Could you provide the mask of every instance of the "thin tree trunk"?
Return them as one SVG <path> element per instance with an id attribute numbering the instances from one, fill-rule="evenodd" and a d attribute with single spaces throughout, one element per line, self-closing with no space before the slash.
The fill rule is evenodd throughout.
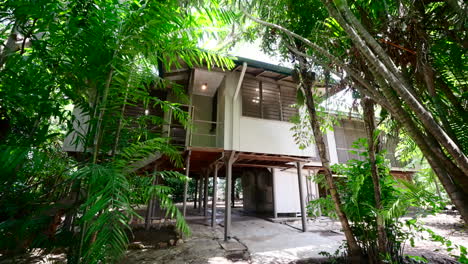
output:
<path id="1" fill-rule="evenodd" d="M 467 185 L 468 179 L 462 169 L 458 167 L 454 161 L 449 158 L 445 152 L 441 149 L 438 141 L 429 134 L 424 134 L 428 130 L 421 131 L 420 127 L 414 120 L 412 116 L 402 108 L 401 101 L 392 89 L 388 85 L 376 69 L 372 74 L 381 88 L 381 92 L 362 77 L 360 73 L 355 71 L 350 67 L 339 59 L 321 47 L 307 39 L 281 26 L 261 20 L 251 15 L 243 9 L 243 13 L 252 20 L 269 27 L 274 28 L 284 33 L 291 39 L 300 40 L 310 48 L 316 51 L 338 65 L 348 73 L 358 84 L 353 86 L 360 90 L 361 94 L 367 94 L 375 101 L 388 110 L 403 126 L 420 148 L 426 158 L 441 182 L 448 194 L 450 198 L 460 212 L 465 222 L 468 223 L 468 190 Z M 292 52 L 301 57 L 307 58 L 308 55 L 295 49 L 291 49 Z M 333 11 L 337 12 L 332 3 L 328 2 L 329 7 L 333 6 Z M 341 19 L 340 23 L 347 24 L 340 15 Z M 369 69 L 373 69 L 373 65 L 368 65 Z M 322 62 L 323 66 L 328 66 Z M 456 98 L 451 99 L 456 100 Z"/>
<path id="2" fill-rule="evenodd" d="M 328 189 L 334 202 L 336 211 L 342 226 L 346 239 L 350 257 L 353 263 L 360 263 L 360 259 L 362 255 L 361 250 L 353 234 L 347 217 L 341 207 L 341 201 L 334 182 L 326 147 L 325 143 L 318 119 L 312 92 L 312 88 L 316 77 L 311 73 L 307 71 L 306 60 L 300 57 L 299 59 L 300 65 L 300 72 L 299 81 L 301 89 L 304 94 L 306 100 L 306 104 L 310 117 L 310 121 L 319 154 L 326 179 Z"/>
<path id="3" fill-rule="evenodd" d="M 375 75 L 385 76 L 385 79 L 391 87 L 414 113 L 425 127 L 450 154 L 457 163 L 459 167 L 464 173 L 468 175 L 468 158 L 454 141 L 440 126 L 429 111 L 425 108 L 413 93 L 412 89 L 406 82 L 396 67 L 377 42 L 363 27 L 349 9 L 346 1 L 342 1 L 336 6 L 339 10 L 335 9 L 334 4 L 329 0 L 323 1 L 331 16 L 336 18 L 356 47 L 366 59 L 370 66 L 375 67 Z"/>
<path id="4" fill-rule="evenodd" d="M 128 92 L 129 88 L 127 83 L 125 94 L 123 103 L 118 123 L 116 134 L 114 143 L 111 156 L 114 157 L 118 147 L 120 136 L 121 131 L 122 129 L 122 125 L 124 117 L 126 106 L 128 96 Z"/>
<path id="5" fill-rule="evenodd" d="M 363 97 L 361 102 L 363 109 L 363 117 L 364 117 L 368 146 L 368 151 L 369 159 L 371 167 L 371 174 L 373 183 L 374 191 L 374 195 L 377 212 L 376 217 L 378 238 L 378 242 L 379 256 L 377 256 L 377 263 L 383 263 L 381 258 L 385 256 L 387 252 L 387 240 L 385 231 L 384 220 L 382 214 L 381 190 L 380 185 L 380 179 L 376 162 L 376 152 L 374 136 L 375 132 L 375 119 L 374 104 L 369 98 Z"/>
<path id="6" fill-rule="evenodd" d="M 113 73 L 113 69 L 111 68 L 108 74 L 108 75 L 104 89 L 103 97 L 101 103 L 100 107 L 100 111 L 95 133 L 94 141 L 93 156 L 93 163 L 97 163 L 97 158 L 100 146 L 100 142 L 102 131 L 102 124 L 107 105 L 107 98 L 109 93 L 110 85 L 112 78 Z M 97 105 L 94 107 L 98 107 Z"/>

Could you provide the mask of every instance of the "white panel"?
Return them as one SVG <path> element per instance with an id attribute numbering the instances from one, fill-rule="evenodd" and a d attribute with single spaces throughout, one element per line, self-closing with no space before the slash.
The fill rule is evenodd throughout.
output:
<path id="1" fill-rule="evenodd" d="M 335 136 L 334 131 L 328 129 L 326 138 L 327 140 L 328 148 L 330 159 L 330 161 L 331 165 L 339 163 L 338 162 L 338 155 L 336 145 Z"/>
<path id="2" fill-rule="evenodd" d="M 83 142 L 78 139 L 79 135 L 85 135 L 87 132 L 89 124 L 88 125 L 89 120 L 89 116 L 82 112 L 79 107 L 75 107 L 72 113 L 75 118 L 73 122 L 73 131 L 66 136 L 64 140 L 63 147 L 62 147 L 64 151 L 79 152 L 83 152 Z M 79 141 L 77 145 L 77 140 Z"/>
<path id="3" fill-rule="evenodd" d="M 299 188 L 298 183 L 297 168 L 291 168 L 293 169 L 283 170 L 275 169 L 274 178 L 275 183 L 274 187 L 276 207 L 277 213 L 298 213 L 302 210 L 300 209 L 299 196 Z M 303 187 L 304 194 L 308 193 L 307 192 L 305 183 Z M 307 172 L 306 170 L 303 170 L 303 177 L 306 178 Z M 304 179 L 304 183 L 306 182 Z"/>
<path id="4" fill-rule="evenodd" d="M 311 146 L 304 150 L 300 150 L 294 141 L 292 128 L 294 124 L 287 122 L 261 119 L 241 116 L 240 118 L 239 131 L 240 142 L 238 151 L 254 152 L 272 154 L 292 155 L 301 156 L 316 157 L 315 146 Z"/>

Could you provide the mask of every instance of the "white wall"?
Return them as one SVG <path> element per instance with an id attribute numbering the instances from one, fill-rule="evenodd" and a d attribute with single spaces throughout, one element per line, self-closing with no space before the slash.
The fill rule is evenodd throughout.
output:
<path id="1" fill-rule="evenodd" d="M 300 213 L 299 190 L 298 182 L 297 169 L 293 168 L 288 170 L 274 169 L 274 199 L 276 209 L 277 214 L 285 213 Z M 304 178 L 304 183 L 303 188 L 304 198 L 307 202 L 307 198 L 311 199 L 318 198 L 318 188 L 317 184 L 307 179 L 309 172 L 308 170 L 303 170 L 302 175 Z M 307 183 L 310 186 L 307 189 Z"/>
<path id="2" fill-rule="evenodd" d="M 227 150 L 239 150 L 238 144 L 239 120 L 241 114 L 239 105 L 241 98 L 241 94 L 236 99 L 236 101 L 233 105 L 233 98 L 235 91 L 240 75 L 241 74 L 237 72 L 233 72 L 226 75 L 224 85 L 222 88 L 221 93 L 224 99 L 225 110 L 224 113 L 224 148 Z"/>
<path id="3" fill-rule="evenodd" d="M 288 122 L 262 119 L 240 116 L 239 133 L 239 151 L 255 152 L 271 154 L 278 154 L 315 157 L 316 156 L 315 151 L 312 147 L 302 150 L 296 144 L 293 137 L 293 131 L 291 131 L 293 124 Z"/>
<path id="4" fill-rule="evenodd" d="M 242 116 L 242 92 L 240 91 L 233 103 L 233 98 L 240 76 L 239 72 L 234 72 L 226 75 L 225 82 L 220 93 L 224 99 L 224 148 L 230 150 L 275 154 L 302 156 L 316 157 L 315 146 L 311 146 L 304 150 L 300 150 L 294 141 L 292 128 L 293 124 L 289 122 L 247 117 Z"/>

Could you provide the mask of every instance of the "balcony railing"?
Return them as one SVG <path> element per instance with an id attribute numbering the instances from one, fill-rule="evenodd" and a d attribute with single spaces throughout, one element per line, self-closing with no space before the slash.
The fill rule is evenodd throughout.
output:
<path id="1" fill-rule="evenodd" d="M 171 112 L 169 112 L 169 118 L 168 123 L 166 126 L 166 135 L 171 138 L 171 144 L 182 147 L 213 147 L 211 148 L 220 147 L 221 144 L 218 139 L 222 138 L 222 127 L 223 123 L 219 122 L 204 120 L 194 119 L 194 107 L 185 105 L 184 106 L 187 110 L 190 109 L 190 115 L 191 119 L 187 127 L 175 120 Z"/>

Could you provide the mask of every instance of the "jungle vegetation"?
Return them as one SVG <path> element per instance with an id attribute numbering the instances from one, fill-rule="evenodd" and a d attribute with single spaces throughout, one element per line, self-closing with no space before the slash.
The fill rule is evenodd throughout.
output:
<path id="1" fill-rule="evenodd" d="M 308 115 L 301 124 L 312 128 L 312 136 L 301 139 L 316 144 L 325 170 L 323 181 L 330 194 L 330 200 L 316 202 L 323 208 L 324 203 L 340 221 L 346 236 L 347 253 L 353 263 L 365 259 L 371 263 L 401 263 L 401 242 L 409 238 L 402 236 L 399 219 L 411 205 L 436 207 L 436 197 L 409 184 L 402 191 L 390 176 L 379 145 L 383 132 L 395 132 L 402 138 L 401 157 L 411 162 L 416 157 L 427 165 L 421 180 L 433 182 L 439 197 L 446 194 L 467 223 L 468 219 L 468 62 L 467 58 L 468 38 L 468 5 L 460 0 L 394 0 L 376 1 L 346 0 L 184 1 L 124 1 L 0 0 L 0 205 L 0 250 L 10 257 L 34 248 L 52 249 L 58 247 L 67 248 L 68 263 L 116 263 L 125 253 L 130 218 L 137 217 L 134 206 L 156 196 L 182 232 L 189 233 L 188 227 L 172 200 L 173 189 L 152 183 L 155 176 L 187 181 L 182 174 L 171 171 L 156 171 L 151 175 L 136 175 L 139 168 L 155 159 L 155 152 L 168 156 L 175 166 L 183 167 L 183 158 L 168 139 L 153 130 L 165 121 L 156 115 L 126 116 L 126 107 L 137 105 L 156 111 L 169 112 L 180 122 L 187 125 L 187 114 L 180 105 L 161 96 L 161 91 L 169 91 L 182 102 L 187 99 L 184 90 L 176 84 L 161 78 L 164 69 L 201 64 L 232 68 L 232 61 L 222 54 L 199 48 L 208 37 L 218 39 L 226 51 L 240 39 L 252 40 L 261 38 L 263 50 L 296 64 L 294 77 L 298 84 L 298 104 L 306 107 Z M 360 100 L 368 137 L 359 145 L 366 150 L 364 162 L 351 161 L 339 168 L 330 165 L 322 135 L 327 122 L 319 106 L 324 97 L 313 92 L 318 83 L 328 88 L 326 97 L 337 89 L 351 89 Z M 62 149 L 64 138 L 73 131 L 79 132 L 72 143 L 81 150 L 70 157 Z M 87 117 L 82 130 L 75 130 L 76 114 Z M 338 172 L 347 176 L 349 181 L 337 182 L 332 175 Z M 448 246 L 444 238 L 432 236 Z M 409 221 L 414 229 L 422 228 Z"/>
<path id="2" fill-rule="evenodd" d="M 163 119 L 155 115 L 126 116 L 125 107 L 140 105 L 153 111 L 169 112 L 182 124 L 187 123 L 187 113 L 182 110 L 179 104 L 158 96 L 158 91 L 164 90 L 178 96 L 182 103 L 185 99 L 183 88 L 160 77 L 162 70 L 180 67 L 181 63 L 216 65 L 226 68 L 233 66 L 230 59 L 199 48 L 199 41 L 206 35 L 219 35 L 207 27 L 224 23 L 229 17 L 213 8 L 175 1 L 0 1 L 0 34 L 3 44 L 0 55 L 0 118 L 1 122 L 0 151 L 0 231 L 2 255 L 9 257 L 33 248 L 53 249 L 59 247 L 66 247 L 68 263 L 109 263 L 118 261 L 124 253 L 128 243 L 127 233 L 131 218 L 137 217 L 134 205 L 145 202 L 154 195 L 170 217 L 177 219 L 177 229 L 188 234 L 189 230 L 180 212 L 174 205 L 171 198 L 172 189 L 168 186 L 152 185 L 153 177 L 165 177 L 186 181 L 185 176 L 174 171 L 157 171 L 152 175 L 137 175 L 136 171 L 154 158 L 154 153 L 165 155 L 178 167 L 183 167 L 183 158 L 164 136 L 152 129 L 162 125 Z M 73 155 L 67 155 L 61 150 L 64 137 L 72 132 L 78 132 L 72 143 L 79 150 Z M 77 116 L 72 113 L 72 107 L 74 112 L 86 117 L 81 125 L 85 129 L 75 130 L 73 126 Z"/>

